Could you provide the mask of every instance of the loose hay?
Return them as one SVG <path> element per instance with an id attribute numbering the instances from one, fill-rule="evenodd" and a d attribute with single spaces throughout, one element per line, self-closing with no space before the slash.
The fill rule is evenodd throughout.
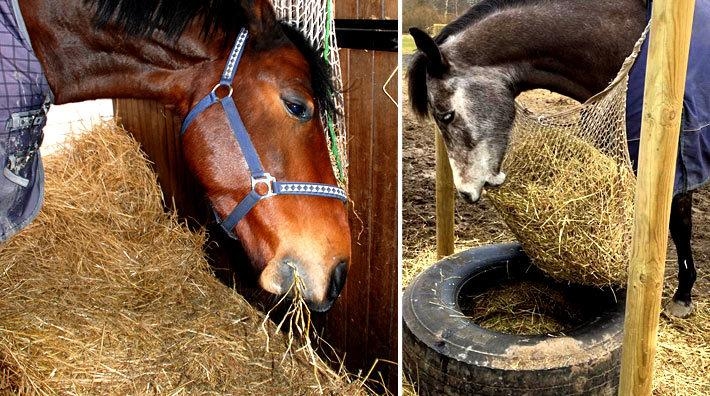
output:
<path id="1" fill-rule="evenodd" d="M 489 190 L 488 196 L 535 264 L 557 280 L 600 286 L 625 284 L 630 252 L 635 178 L 628 166 L 603 153 L 587 141 L 563 129 L 545 128 L 522 133 L 510 148 L 504 166 L 507 172 L 507 180 L 501 187 Z"/>
<path id="2" fill-rule="evenodd" d="M 163 212 L 161 191 L 136 142 L 113 123 L 106 123 L 79 137 L 68 148 L 45 160 L 47 180 L 44 208 L 32 225 L 0 248 L 0 392 L 43 394 L 331 394 L 364 394 L 361 381 L 353 382 L 333 371 L 302 348 L 294 348 L 287 354 L 290 343 L 268 322 L 262 332 L 263 316 L 240 296 L 215 280 L 203 256 L 204 233 L 192 233 L 173 216 Z"/>
<path id="3" fill-rule="evenodd" d="M 521 280 L 504 285 L 497 286 L 483 292 L 472 298 L 463 312 L 471 315 L 471 321 L 484 328 L 503 333 L 521 335 L 532 335 L 560 333 L 581 321 L 580 313 L 566 301 L 563 293 L 546 284 L 537 281 Z"/>
<path id="4" fill-rule="evenodd" d="M 710 277 L 706 274 L 698 279 L 694 289 L 699 293 L 693 296 L 695 307 L 694 313 L 688 318 L 681 319 L 664 315 L 660 318 L 653 384 L 654 389 L 653 394 L 666 396 L 687 395 L 707 395 L 710 388 L 710 335 L 710 300 L 707 293 Z M 664 290 L 664 303 L 668 303 L 674 291 L 676 275 L 675 263 L 673 261 L 666 263 L 668 268 Z"/>

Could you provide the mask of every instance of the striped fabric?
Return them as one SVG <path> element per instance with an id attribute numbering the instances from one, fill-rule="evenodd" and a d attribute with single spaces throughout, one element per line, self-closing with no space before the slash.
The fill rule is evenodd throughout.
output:
<path id="1" fill-rule="evenodd" d="M 46 115 L 52 95 L 40 64 L 26 38 L 26 34 L 16 1 L 0 0 L 0 164 L 2 171 L 0 178 L 0 242 L 9 238 L 31 222 L 38 213 L 42 203 L 44 178 L 40 155 L 38 150 L 42 140 L 42 129 L 46 122 Z"/>

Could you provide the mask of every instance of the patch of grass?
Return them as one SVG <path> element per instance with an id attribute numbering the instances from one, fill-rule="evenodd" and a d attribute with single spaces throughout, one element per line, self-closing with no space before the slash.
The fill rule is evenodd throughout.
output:
<path id="1" fill-rule="evenodd" d="M 402 44 L 401 49 L 403 54 L 411 54 L 415 52 L 416 50 L 416 46 L 414 41 L 411 35 L 407 34 L 403 34 L 402 37 Z"/>

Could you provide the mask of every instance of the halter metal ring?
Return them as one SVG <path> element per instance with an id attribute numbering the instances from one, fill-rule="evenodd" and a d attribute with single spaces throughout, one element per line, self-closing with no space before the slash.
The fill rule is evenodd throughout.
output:
<path id="1" fill-rule="evenodd" d="M 274 182 L 276 182 L 276 179 L 268 173 L 263 173 L 265 174 L 254 176 L 253 174 L 251 177 L 251 183 L 252 191 L 259 195 L 262 199 L 276 195 L 274 191 Z M 263 184 L 267 186 L 267 191 L 263 194 L 256 190 L 256 188 L 259 184 Z"/>
<path id="2" fill-rule="evenodd" d="M 220 101 L 227 97 L 231 97 L 233 93 L 233 87 L 229 84 L 224 83 L 220 82 L 215 85 L 211 91 L 212 95 L 213 93 L 219 102 Z M 229 90 L 225 96 L 219 97 L 217 93 L 220 87 L 225 87 Z"/>

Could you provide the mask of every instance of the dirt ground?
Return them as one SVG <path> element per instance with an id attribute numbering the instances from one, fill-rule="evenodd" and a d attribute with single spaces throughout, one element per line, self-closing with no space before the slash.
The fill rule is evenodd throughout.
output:
<path id="1" fill-rule="evenodd" d="M 710 186 L 695 192 L 693 214 L 694 227 L 692 243 L 698 276 L 693 295 L 696 305 L 696 314 L 686 321 L 662 317 L 659 339 L 659 352 L 661 362 L 656 377 L 656 389 L 653 393 L 663 395 L 698 394 L 695 389 L 710 389 L 710 347 L 710 274 Z M 405 287 L 418 272 L 435 262 L 435 156 L 434 139 L 436 128 L 432 121 L 418 121 L 409 108 L 405 83 L 403 111 L 403 238 L 403 282 Z M 459 251 L 479 245 L 514 240 L 503 221 L 485 197 L 472 206 L 457 198 L 455 206 L 455 250 Z M 574 104 L 572 100 L 541 90 L 527 93 L 519 99 L 530 109 L 537 112 L 553 113 Z M 675 288 L 677 272 L 674 250 L 670 242 L 666 265 L 666 285 L 664 293 L 664 303 Z M 685 389 L 683 383 L 692 382 L 697 386 Z M 695 351 L 691 356 L 682 351 Z"/>

